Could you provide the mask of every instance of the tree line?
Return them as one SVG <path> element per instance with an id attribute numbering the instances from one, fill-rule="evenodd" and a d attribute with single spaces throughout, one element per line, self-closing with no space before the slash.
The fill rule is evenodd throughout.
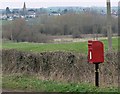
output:
<path id="1" fill-rule="evenodd" d="M 35 18 L 31 20 L 26 21 L 25 19 L 17 19 L 13 21 L 9 24 L 3 24 L 2 29 L 3 27 L 3 38 L 10 39 L 8 40 L 20 41 L 37 42 L 47 42 L 48 39 L 49 41 L 49 36 L 52 35 L 71 35 L 76 38 L 77 37 L 81 37 L 82 34 L 102 34 L 105 36 L 107 36 L 107 20 L 106 16 L 101 15 L 96 13 L 82 13 L 80 14 L 68 14 L 57 16 L 53 16 L 43 15 L 39 16 L 41 17 Z M 118 25 L 117 18 L 112 17 L 112 31 L 113 33 L 117 33 L 118 31 Z"/>

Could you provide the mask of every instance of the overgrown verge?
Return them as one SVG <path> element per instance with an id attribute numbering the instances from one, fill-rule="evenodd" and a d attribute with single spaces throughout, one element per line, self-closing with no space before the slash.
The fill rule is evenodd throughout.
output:
<path id="1" fill-rule="evenodd" d="M 35 53 L 31 53 L 14 50 L 3 50 L 2 53 L 2 64 L 3 74 L 21 73 L 26 74 L 36 74 L 38 75 L 40 79 L 49 80 L 53 80 L 65 82 L 72 82 L 79 83 L 83 82 L 88 83 L 94 83 L 94 64 L 89 64 L 87 61 L 87 57 L 85 54 L 81 54 L 69 52 L 60 52 L 62 51 L 54 52 L 49 52 Z M 112 52 L 110 53 L 106 53 L 105 56 L 105 63 L 100 64 L 100 85 L 103 86 L 118 86 L 118 59 L 120 55 L 120 52 Z"/>
<path id="2" fill-rule="evenodd" d="M 24 75 L 18 74 L 20 75 L 16 74 L 18 75 L 13 74 L 15 75 L 4 75 L 3 78 L 3 88 L 9 89 L 13 89 L 17 91 L 18 89 L 24 92 L 29 92 L 27 91 L 32 92 L 84 92 L 89 93 L 91 92 L 93 94 L 97 94 L 97 92 L 105 93 L 110 92 L 115 93 L 113 94 L 118 94 L 117 91 L 118 93 L 118 88 L 111 87 L 109 88 L 98 88 L 90 84 L 84 83 L 79 83 L 81 84 L 75 83 L 67 83 L 59 82 L 48 80 L 39 80 L 36 76 Z"/>

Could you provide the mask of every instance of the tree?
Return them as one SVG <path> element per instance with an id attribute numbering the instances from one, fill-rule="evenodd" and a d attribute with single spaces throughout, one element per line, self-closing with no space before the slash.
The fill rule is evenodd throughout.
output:
<path id="1" fill-rule="evenodd" d="M 10 7 L 6 7 L 6 13 L 7 17 L 9 13 L 10 15 L 11 12 L 9 8 Z"/>
<path id="2" fill-rule="evenodd" d="M 69 11 L 67 9 L 64 9 L 63 13 L 65 14 Z"/>

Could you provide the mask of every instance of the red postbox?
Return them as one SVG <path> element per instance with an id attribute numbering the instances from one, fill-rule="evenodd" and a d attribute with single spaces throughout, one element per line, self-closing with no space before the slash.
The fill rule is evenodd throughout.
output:
<path id="1" fill-rule="evenodd" d="M 90 40 L 88 42 L 88 62 L 91 63 L 103 63 L 104 61 L 104 47 L 103 43 L 99 41 L 95 41 L 94 39 L 94 41 Z"/>

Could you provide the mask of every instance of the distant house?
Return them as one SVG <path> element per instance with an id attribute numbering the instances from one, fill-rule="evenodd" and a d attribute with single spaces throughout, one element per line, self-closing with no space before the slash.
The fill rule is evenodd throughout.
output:
<path id="1" fill-rule="evenodd" d="M 7 15 L 2 15 L 0 18 L 3 20 L 7 20 Z"/>
<path id="2" fill-rule="evenodd" d="M 12 12 L 14 14 L 19 14 L 20 12 L 20 10 L 18 9 L 13 9 Z"/>
<path id="3" fill-rule="evenodd" d="M 34 9 L 30 9 L 29 8 L 28 13 L 31 14 L 35 13 L 35 10 Z"/>
<path id="4" fill-rule="evenodd" d="M 54 15 L 54 16 L 58 16 L 62 14 L 59 13 L 54 11 L 50 13 L 49 12 L 49 16 Z"/>
<path id="5" fill-rule="evenodd" d="M 33 9 L 29 9 L 27 13 L 27 17 L 30 18 L 35 18 L 36 16 L 36 11 Z"/>

